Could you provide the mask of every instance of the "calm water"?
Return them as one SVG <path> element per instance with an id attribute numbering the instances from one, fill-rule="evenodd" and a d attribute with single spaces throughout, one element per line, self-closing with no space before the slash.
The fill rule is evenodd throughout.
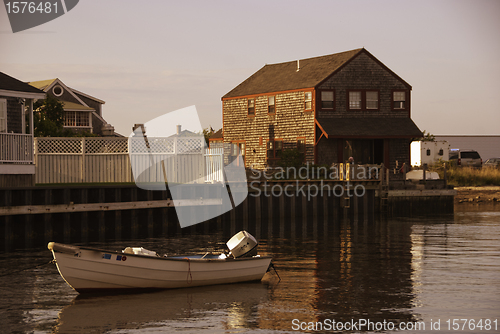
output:
<path id="1" fill-rule="evenodd" d="M 280 333 L 313 332 L 311 325 L 320 332 L 342 332 L 329 328 L 334 326 L 355 326 L 353 332 L 391 332 L 391 325 L 414 327 L 421 330 L 407 331 L 414 333 L 448 332 L 448 325 L 458 327 L 460 333 L 500 333 L 500 212 L 457 212 L 454 217 L 393 220 L 366 224 L 347 222 L 330 226 L 327 232 L 301 236 L 293 240 L 274 237 L 260 240 L 259 253 L 272 255 L 282 281 L 278 283 L 276 276 L 267 274 L 264 283 L 239 284 L 111 296 L 79 296 L 60 277 L 54 265 L 46 265 L 16 273 L 11 272 L 50 261 L 51 256 L 47 249 L 0 253 L 0 331 L 7 333 Z M 129 245 L 143 247 L 165 253 L 212 250 L 222 249 L 228 237 L 220 234 L 92 244 L 99 248 L 120 249 Z"/>

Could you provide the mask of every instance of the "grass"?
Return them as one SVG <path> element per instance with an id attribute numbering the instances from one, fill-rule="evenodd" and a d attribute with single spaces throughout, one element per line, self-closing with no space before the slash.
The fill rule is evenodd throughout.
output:
<path id="1" fill-rule="evenodd" d="M 450 166 L 447 162 L 447 183 L 451 185 L 458 186 L 500 186 L 500 168 L 480 168 L 462 167 Z M 429 167 L 430 170 L 438 172 L 440 178 L 444 178 L 444 163 L 441 162 Z"/>

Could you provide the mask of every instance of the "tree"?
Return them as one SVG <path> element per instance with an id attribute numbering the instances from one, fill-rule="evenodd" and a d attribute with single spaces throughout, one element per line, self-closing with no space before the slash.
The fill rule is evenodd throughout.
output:
<path id="1" fill-rule="evenodd" d="M 47 95 L 46 99 L 36 101 L 33 106 L 34 113 L 33 117 L 34 123 L 34 137 L 52 137 L 65 136 L 66 132 L 63 127 L 64 123 L 64 108 L 62 103 L 55 98 L 49 95 Z"/>
<path id="2" fill-rule="evenodd" d="M 421 141 L 427 141 L 434 142 L 435 140 L 435 136 L 429 133 L 426 133 L 425 129 L 423 132 L 423 138 L 422 136 Z"/>
<path id="3" fill-rule="evenodd" d="M 303 164 L 304 158 L 304 154 L 298 150 L 296 149 L 286 149 L 281 152 L 280 159 L 278 163 L 278 166 L 283 168 L 285 169 L 289 167 L 292 167 L 297 169 L 301 167 Z"/>

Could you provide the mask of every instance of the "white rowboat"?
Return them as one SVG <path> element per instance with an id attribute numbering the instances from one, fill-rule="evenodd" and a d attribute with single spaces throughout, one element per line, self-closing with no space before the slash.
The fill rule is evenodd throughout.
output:
<path id="1" fill-rule="evenodd" d="M 52 253 L 58 270 L 62 277 L 72 288 L 80 293 L 111 290 L 142 289 L 166 289 L 254 281 L 262 279 L 270 265 L 271 257 L 258 256 L 235 258 L 222 258 L 216 255 L 176 256 L 165 257 L 127 253 L 50 242 L 47 247 Z"/>

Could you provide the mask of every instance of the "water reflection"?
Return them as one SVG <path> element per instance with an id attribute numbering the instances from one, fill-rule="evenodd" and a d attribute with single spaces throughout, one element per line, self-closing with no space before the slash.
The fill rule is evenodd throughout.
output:
<path id="1" fill-rule="evenodd" d="M 430 332 L 430 320 L 440 319 L 443 327 L 447 319 L 464 317 L 478 319 L 499 317 L 500 303 L 500 212 L 460 212 L 448 217 L 403 219 L 371 222 L 347 221 L 330 224 L 319 224 L 315 231 L 308 225 L 295 239 L 262 234 L 258 253 L 272 256 L 282 280 L 278 284 L 276 276 L 267 274 L 265 283 L 240 284 L 186 289 L 127 295 L 79 297 L 66 285 L 53 265 L 1 277 L 8 271 L 50 259 L 50 253 L 45 250 L 7 253 L 0 253 L 0 301 L 0 321 L 8 332 L 73 333 L 102 332 L 136 333 L 144 331 L 199 333 L 244 332 L 292 332 L 292 323 L 295 318 L 303 322 L 322 322 L 328 319 L 345 322 L 353 320 L 368 319 L 373 322 L 391 321 L 395 323 L 422 321 L 428 327 L 421 333 Z M 101 248 L 120 249 L 131 244 L 166 253 L 222 249 L 230 234 L 220 231 L 212 234 L 101 243 L 92 244 Z"/>
<path id="2" fill-rule="evenodd" d="M 257 305 L 267 301 L 267 286 L 261 283 L 252 283 L 248 284 L 235 284 L 231 285 L 160 291 L 148 293 L 117 295 L 91 296 L 78 295 L 67 307 L 60 310 L 54 332 L 59 333 L 86 333 L 98 329 L 99 333 L 108 329 L 118 329 L 123 330 L 132 329 L 136 330 L 162 327 L 172 321 L 179 322 L 184 321 L 191 323 L 217 314 L 226 313 L 226 319 L 222 321 L 226 329 L 232 329 L 244 327 L 249 328 L 246 320 L 254 311 Z"/>

